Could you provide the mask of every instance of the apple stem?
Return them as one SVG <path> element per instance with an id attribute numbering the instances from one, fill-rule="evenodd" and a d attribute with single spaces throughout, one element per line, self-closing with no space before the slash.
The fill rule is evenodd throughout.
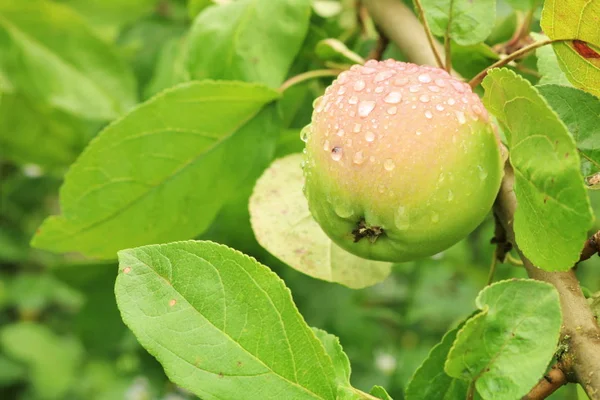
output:
<path id="1" fill-rule="evenodd" d="M 429 44 L 435 58 L 435 60 L 439 68 L 444 68 L 444 64 L 443 64 L 441 56 L 438 51 L 435 45 L 433 35 L 430 28 L 425 15 L 424 10 L 420 1 L 421 0 L 415 0 L 414 2 L 423 25 L 427 38 Z M 448 65 L 446 65 L 446 69 L 448 72 Z"/>

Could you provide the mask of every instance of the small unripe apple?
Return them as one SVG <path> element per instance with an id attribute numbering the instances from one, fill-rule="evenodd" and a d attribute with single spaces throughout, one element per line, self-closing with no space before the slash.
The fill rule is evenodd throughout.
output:
<path id="1" fill-rule="evenodd" d="M 479 98 L 467 85 L 438 68 L 388 60 L 384 62 L 371 61 L 342 73 L 326 90 L 324 96 L 316 100 L 311 124 L 303 132 L 306 147 L 304 167 L 306 195 L 312 215 L 333 241 L 355 255 L 374 260 L 401 262 L 435 254 L 453 245 L 474 230 L 483 220 L 491 208 L 499 188 L 503 172 L 500 143 L 486 111 Z"/>

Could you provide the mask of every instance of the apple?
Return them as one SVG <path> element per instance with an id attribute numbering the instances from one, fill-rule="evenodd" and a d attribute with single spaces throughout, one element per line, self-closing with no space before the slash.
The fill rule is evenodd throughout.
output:
<path id="1" fill-rule="evenodd" d="M 302 135 L 306 143 L 304 167 L 305 185 L 304 190 L 312 215 L 329 237 L 341 247 L 354 254 L 368 259 L 401 262 L 432 255 L 448 248 L 473 231 L 484 219 L 490 210 L 499 189 L 503 173 L 503 163 L 499 139 L 483 105 L 468 85 L 438 68 L 389 60 L 367 62 L 364 66 L 356 65 L 341 74 L 326 90 L 324 95 L 315 101 L 311 124 L 304 129 Z"/>

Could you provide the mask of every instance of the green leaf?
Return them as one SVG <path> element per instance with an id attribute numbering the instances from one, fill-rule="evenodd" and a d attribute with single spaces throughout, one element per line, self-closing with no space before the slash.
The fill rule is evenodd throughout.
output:
<path id="1" fill-rule="evenodd" d="M 240 184 L 255 178 L 266 165 L 262 165 L 265 154 L 274 154 L 279 125 L 275 107 L 266 105 L 278 96 L 277 92 L 259 85 L 236 82 L 220 82 L 204 81 L 181 85 L 156 96 L 101 132 L 91 143 L 68 172 L 60 192 L 62 215 L 49 217 L 33 239 L 33 246 L 57 252 L 77 251 L 90 256 L 112 259 L 119 249 L 146 244 L 191 238 L 203 232 L 210 224 L 224 202 L 233 195 Z"/>
<path id="2" fill-rule="evenodd" d="M 25 1 L 0 0 L 0 69 L 4 69 L 9 81 L 29 97 L 48 104 L 76 115 L 92 119 L 113 119 L 131 107 L 136 101 L 134 79 L 128 67 L 112 48 L 94 36 L 81 17 L 66 6 L 53 2 L 37 0 Z"/>
<path id="3" fill-rule="evenodd" d="M 189 74 L 186 67 L 186 43 L 185 39 L 175 38 L 167 42 L 162 48 L 158 56 L 153 76 L 144 91 L 145 97 L 148 98 L 166 89 L 176 85 L 190 80 Z"/>
<path id="4" fill-rule="evenodd" d="M 487 287 L 481 291 L 476 300 L 476 306 L 483 311 L 467 321 L 459 332 L 449 353 L 445 366 L 445 371 L 449 376 L 475 382 L 475 387 L 483 399 L 512 400 L 522 397 L 533 387 L 544 373 L 554 354 L 559 338 L 562 319 L 559 297 L 555 288 L 547 283 L 531 280 L 501 281 Z"/>
<path id="5" fill-rule="evenodd" d="M 82 294 L 71 288 L 53 277 L 49 274 L 37 274 L 21 273 L 11 280 L 8 286 L 8 302 L 17 308 L 26 315 L 32 313 L 38 313 L 51 305 L 55 305 L 73 310 L 77 310 L 83 305 L 84 301 Z"/>
<path id="6" fill-rule="evenodd" d="M 441 342 L 432 348 L 428 356 L 415 372 L 408 385 L 406 391 L 406 400 L 426 400 L 435 398 L 442 400 L 447 400 L 462 399 L 466 398 L 468 383 L 463 380 L 448 376 L 444 370 L 444 364 L 447 358 L 449 352 L 455 340 L 460 327 L 458 327 L 447 332 L 444 336 Z"/>
<path id="7" fill-rule="evenodd" d="M 543 0 L 504 0 L 509 4 L 515 9 L 526 11 L 533 9 L 535 9 L 540 5 L 542 4 Z"/>
<path id="8" fill-rule="evenodd" d="M 216 3 L 212 0 L 189 0 L 188 3 L 188 13 L 189 17 L 193 19 L 194 18 L 207 7 L 215 4 Z"/>
<path id="9" fill-rule="evenodd" d="M 551 46 L 542 46 L 536 50 L 537 63 L 538 71 L 542 78 L 539 80 L 538 85 L 552 84 L 556 84 L 568 86 L 572 86 L 570 82 L 561 69 L 555 52 L 554 51 Z M 541 41 L 547 38 L 543 35 L 532 32 L 532 36 L 537 41 Z"/>
<path id="10" fill-rule="evenodd" d="M 487 68 L 500 58 L 487 44 L 483 43 L 467 46 L 461 46 L 453 42 L 452 45 L 453 68 L 464 77 L 471 78 L 477 75 L 481 71 Z"/>
<path id="11" fill-rule="evenodd" d="M 344 352 L 338 338 L 336 336 L 318 328 L 312 328 L 315 335 L 320 341 L 332 361 L 335 372 L 337 384 L 338 387 L 343 386 L 351 386 L 349 381 L 351 372 L 350 362 L 347 356 Z"/>
<path id="12" fill-rule="evenodd" d="M 54 167 L 67 166 L 72 163 L 85 145 L 86 139 L 86 128 L 83 122 L 69 114 L 51 107 L 40 105 L 19 94 L 3 94 L 0 103 L 0 148 L 2 148 L 2 156 L 19 163 L 33 163 L 47 167 Z"/>
<path id="13" fill-rule="evenodd" d="M 261 0 L 241 0 L 224 5 L 209 7 L 198 15 L 190 32 L 188 43 L 188 68 L 193 79 L 224 79 L 263 83 L 274 88 L 278 87 L 284 80 L 290 67 L 300 48 L 308 30 L 311 5 L 311 0 L 291 0 L 283 1 Z"/>
<path id="14" fill-rule="evenodd" d="M 312 6 L 315 13 L 321 17 L 326 18 L 330 18 L 334 17 L 338 15 L 343 11 L 343 7 L 340 1 L 334 0 L 312 0 Z"/>
<path id="15" fill-rule="evenodd" d="M 323 347 L 297 310 L 283 281 L 267 268 L 251 258 L 224 246 L 209 242 L 188 241 L 161 245 L 153 245 L 119 252 L 120 269 L 115 288 L 117 302 L 124 320 L 144 347 L 160 361 L 170 379 L 175 383 L 204 399 L 259 399 L 280 398 L 283 392 L 286 399 L 336 399 L 336 378 L 334 368 Z"/>
<path id="16" fill-rule="evenodd" d="M 22 322 L 6 326 L 0 332 L 0 344 L 7 355 L 13 359 L 26 365 L 30 369 L 29 377 L 37 398 L 42 399 L 64 399 L 69 388 L 77 378 L 77 374 L 83 350 L 78 342 L 72 338 L 65 338 L 57 336 L 45 326 L 28 322 Z"/>
<path id="17" fill-rule="evenodd" d="M 370 394 L 382 400 L 393 400 L 392 398 L 383 387 L 375 385 L 372 389 L 371 388 Z"/>
<path id="18" fill-rule="evenodd" d="M 331 61 L 339 63 L 362 64 L 366 61 L 359 55 L 350 50 L 344 43 L 336 39 L 328 38 L 330 39 L 325 39 L 318 42 L 315 48 L 315 53 L 322 61 Z"/>
<path id="19" fill-rule="evenodd" d="M 600 97 L 600 30 L 597 17 L 600 13 L 600 2 L 587 0 L 575 0 L 569 1 L 547 0 L 544 5 L 540 24 L 545 33 L 551 40 L 563 40 L 553 44 L 560 66 L 574 86 Z"/>
<path id="20" fill-rule="evenodd" d="M 581 178 L 579 157 L 574 141 L 564 124 L 552 110 L 538 91 L 526 80 L 507 69 L 494 69 L 489 72 L 483 83 L 485 94 L 483 101 L 489 111 L 495 115 L 504 128 L 510 150 L 510 160 L 515 173 L 515 192 L 518 202 L 514 222 L 516 241 L 523 252 L 537 267 L 553 271 L 570 269 L 579 258 L 580 251 L 591 227 L 593 219 L 588 197 Z"/>
<path id="21" fill-rule="evenodd" d="M 27 377 L 27 373 L 24 366 L 11 360 L 11 359 L 5 357 L 0 354 L 0 386 L 8 386 L 13 384 L 18 381 L 23 380 Z"/>
<path id="22" fill-rule="evenodd" d="M 445 36 L 446 32 L 449 32 L 451 38 L 457 43 L 464 46 L 473 45 L 483 41 L 490 35 L 494 26 L 496 13 L 496 0 L 479 0 L 475 1 L 467 0 L 421 0 L 427 21 L 433 34 L 437 36 Z"/>
<path id="23" fill-rule="evenodd" d="M 583 159 L 583 170 L 586 175 L 600 171 L 600 99 L 590 94 L 575 88 L 556 85 L 544 85 L 537 88 L 567 127 L 575 140 L 579 153 Z"/>
<path id="24" fill-rule="evenodd" d="M 352 288 L 362 288 L 382 281 L 390 274 L 391 264 L 363 259 L 346 252 L 331 241 L 312 217 L 308 208 L 308 203 L 302 191 L 304 179 L 300 165 L 302 161 L 302 154 L 293 154 L 275 161 L 264 173 L 257 183 L 250 201 L 250 211 L 252 227 L 259 243 L 275 256 L 295 269 L 310 276 L 327 281 L 340 283 Z"/>

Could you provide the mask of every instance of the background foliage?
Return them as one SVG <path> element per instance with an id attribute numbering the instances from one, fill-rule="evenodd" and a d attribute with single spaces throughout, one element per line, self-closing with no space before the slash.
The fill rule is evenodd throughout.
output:
<path id="1" fill-rule="evenodd" d="M 394 399 L 417 398 L 424 386 L 418 371 L 409 388 L 408 382 L 434 345 L 441 341 L 431 356 L 451 357 L 439 390 L 464 392 L 463 369 L 450 350 L 458 326 L 477 309 L 485 310 L 499 283 L 477 296 L 486 283 L 492 251 L 493 222 L 490 218 L 466 239 L 434 257 L 397 265 L 374 266 L 373 283 L 390 273 L 384 282 L 358 290 L 312 278 L 287 266 L 260 246 L 250 226 L 248 203 L 255 181 L 274 159 L 302 151 L 301 130 L 310 120 L 312 104 L 331 80 L 315 79 L 282 92 L 276 90 L 287 78 L 309 70 L 356 61 L 368 56 L 377 42 L 377 33 L 370 19 L 357 20 L 355 2 L 347 0 L 227 1 L 193 0 L 0 0 L 0 399 L 187 399 L 195 396 L 169 381 L 162 367 L 141 345 L 122 320 L 115 300 L 116 251 L 141 245 L 196 238 L 220 242 L 250 255 L 273 270 L 290 289 L 296 306 L 330 356 L 316 352 L 307 363 L 322 362 L 330 378 L 368 392 L 373 385 L 382 385 Z M 572 87 L 559 66 L 572 55 L 558 45 L 555 53 L 544 47 L 510 68 L 524 77 L 505 96 L 529 96 L 533 108 L 544 97 L 561 118 L 548 122 L 547 136 L 565 141 L 569 152 L 578 147 L 585 160 L 582 169 L 585 176 L 597 172 L 598 100 Z M 479 18 L 477 25 L 454 18 L 455 40 L 452 44 L 454 68 L 467 79 L 499 59 L 495 47 L 508 41 L 524 17 L 530 17 L 534 31 L 540 31 L 540 2 L 499 1 L 493 14 L 487 1 L 470 10 Z M 590 227 L 590 214 L 571 215 L 559 204 L 547 213 L 583 223 L 555 254 L 538 254 L 549 269 L 560 269 L 576 259 L 586 228 L 600 230 L 598 222 Z M 309 274 L 327 280 L 328 273 L 352 288 L 372 283 L 346 275 L 347 254 L 341 254 L 323 269 Z M 589 293 L 600 291 L 600 261 L 594 257 L 576 271 Z M 117 299 L 145 295 L 136 283 L 126 283 L 122 274 Z M 524 269 L 502 264 L 496 279 L 526 278 Z M 482 313 L 463 327 L 462 335 L 474 334 L 490 315 Z M 430 13 L 433 34 L 442 35 L 449 21 L 434 12 Z M 554 399 L 585 398 L 571 385 L 554 394 Z M 554 167 L 580 176 L 573 157 Z M 406 60 L 401 51 L 391 43 L 382 57 Z M 593 213 L 598 217 L 600 202 L 599 192 L 589 191 Z M 285 289 L 269 286 L 270 297 L 287 301 Z M 580 115 L 569 110 L 572 100 L 593 112 Z M 252 263 L 240 261 L 244 268 L 261 270 L 266 283 L 273 277 Z M 568 37 L 569 33 L 549 25 L 545 34 Z M 563 225 L 549 217 L 547 231 L 560 231 Z M 352 375 L 336 340 L 325 332 L 337 336 L 352 366 Z M 535 237 L 537 227 L 522 222 L 520 229 Z M 515 163 L 540 155 L 512 153 Z M 551 190 L 530 193 L 542 203 L 545 194 L 558 194 Z M 581 39 L 598 44 L 589 28 Z M 528 292 L 546 295 L 543 287 L 530 287 Z M 422 1 L 431 10 L 445 2 Z M 125 257 L 145 257 L 138 248 Z M 525 82 L 547 84 L 537 91 Z M 539 324 L 557 325 L 551 316 Z M 273 204 L 295 200 L 284 195 Z M 504 78 L 498 72 L 487 85 Z M 137 316 L 123 314 L 128 325 Z M 308 226 L 303 238 L 315 237 Z M 140 340 L 155 355 L 160 351 Z M 521 140 L 508 134 L 508 143 Z M 181 337 L 180 344 L 196 339 Z M 532 386 L 539 374 L 526 381 Z M 152 279 L 143 273 L 135 279 Z"/>

